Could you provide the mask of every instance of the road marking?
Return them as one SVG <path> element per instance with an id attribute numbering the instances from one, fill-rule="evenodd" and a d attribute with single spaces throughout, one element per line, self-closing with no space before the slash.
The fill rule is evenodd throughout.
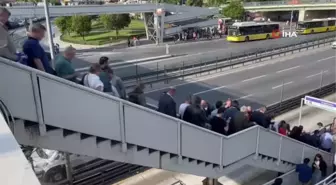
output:
<path id="1" fill-rule="evenodd" d="M 311 78 L 322 74 L 320 73 L 322 72 L 311 75 L 305 77 L 307 78 Z M 329 71 L 327 70 L 325 71 L 323 71 L 323 73 L 327 73 Z"/>
<path id="2" fill-rule="evenodd" d="M 282 70 L 276 72 L 276 73 L 280 73 L 294 69 L 299 68 L 301 66 L 296 66 L 294 67 L 289 68 Z"/>
<path id="3" fill-rule="evenodd" d="M 219 87 L 218 87 L 210 89 L 203 91 L 198 92 L 193 94 L 193 95 L 197 95 L 202 94 L 216 90 L 221 89 L 227 87 L 225 86 L 221 86 Z"/>
<path id="4" fill-rule="evenodd" d="M 237 99 L 238 100 L 245 99 L 254 95 L 255 94 L 250 94 L 245 96 L 244 96 Z"/>
<path id="5" fill-rule="evenodd" d="M 292 84 L 294 82 L 292 81 L 288 82 L 277 86 L 272 87 L 272 89 L 275 89 L 283 86 L 284 84 L 284 86 L 287 85 Z"/>
<path id="6" fill-rule="evenodd" d="M 242 81 L 243 82 L 245 82 L 257 79 L 262 78 L 268 75 L 262 75 L 260 76 L 259 76 L 247 79 Z"/>
<path id="7" fill-rule="evenodd" d="M 317 60 L 317 62 L 321 62 L 327 60 L 328 60 L 335 57 L 336 56 L 332 56 L 330 57 L 329 57 Z"/>

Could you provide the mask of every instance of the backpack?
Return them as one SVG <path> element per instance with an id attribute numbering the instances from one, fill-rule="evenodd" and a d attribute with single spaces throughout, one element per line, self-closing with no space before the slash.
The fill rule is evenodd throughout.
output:
<path id="1" fill-rule="evenodd" d="M 84 86 L 84 82 L 85 78 L 87 75 L 88 74 L 84 74 L 79 82 L 79 84 Z"/>

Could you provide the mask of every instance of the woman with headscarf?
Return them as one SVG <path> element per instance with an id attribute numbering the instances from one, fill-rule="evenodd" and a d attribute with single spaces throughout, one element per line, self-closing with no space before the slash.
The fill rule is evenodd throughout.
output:
<path id="1" fill-rule="evenodd" d="M 313 174 L 312 180 L 312 184 L 316 184 L 325 178 L 327 174 L 327 165 L 325 161 L 324 161 L 322 156 L 320 155 L 322 154 L 316 154 L 316 155 L 313 162 L 312 166 Z"/>

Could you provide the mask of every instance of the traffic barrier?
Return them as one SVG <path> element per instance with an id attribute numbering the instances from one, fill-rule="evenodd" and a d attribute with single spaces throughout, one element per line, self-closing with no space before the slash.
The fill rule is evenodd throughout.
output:
<path id="1" fill-rule="evenodd" d="M 164 81 L 168 82 L 173 79 L 182 78 L 182 79 L 187 76 L 202 74 L 207 72 L 209 75 L 211 71 L 221 72 L 225 68 L 232 68 L 258 63 L 263 61 L 261 60 L 268 58 L 272 59 L 274 57 L 283 55 L 292 54 L 297 51 L 300 52 L 304 50 L 308 50 L 310 48 L 317 48 L 323 45 L 330 43 L 334 40 L 334 36 L 327 35 L 327 36 L 303 42 L 298 43 L 294 45 L 288 45 L 265 49 L 257 49 L 254 51 L 242 54 L 236 54 L 232 53 L 229 57 L 221 58 L 216 58 L 212 60 L 206 61 L 201 61 L 198 63 L 192 62 L 188 63 L 184 62 L 180 62 L 183 64 L 175 64 L 171 67 L 165 65 L 163 69 L 161 69 L 158 64 L 156 70 L 149 72 L 138 74 L 138 64 L 135 65 L 136 70 L 136 74 L 131 76 L 124 77 L 122 78 L 127 88 L 132 87 L 138 82 L 140 81 L 145 84 L 150 84 Z"/>

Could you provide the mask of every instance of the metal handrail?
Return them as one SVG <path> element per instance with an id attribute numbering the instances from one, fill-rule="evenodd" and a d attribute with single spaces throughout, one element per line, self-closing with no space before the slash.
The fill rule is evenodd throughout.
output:
<path id="1" fill-rule="evenodd" d="M 316 184 L 317 185 L 329 185 L 333 184 L 334 181 L 336 181 L 336 172 L 333 173 L 327 177 L 323 180 Z"/>
<path id="2" fill-rule="evenodd" d="M 298 0 L 298 2 L 296 2 L 289 0 L 285 0 L 283 1 L 273 1 L 255 2 L 249 2 L 243 3 L 245 7 L 252 6 L 259 6 L 276 5 L 294 5 L 311 4 L 323 4 L 332 3 L 336 3 L 336 0 Z"/>
<path id="3" fill-rule="evenodd" d="M 261 59 L 275 56 L 304 49 L 311 47 L 319 46 L 333 41 L 334 36 L 327 36 L 322 38 L 311 40 L 307 42 L 301 42 L 297 44 L 293 45 L 288 45 L 280 47 L 272 48 L 249 53 L 245 53 L 241 55 L 232 56 L 223 58 L 216 58 L 212 60 L 199 63 L 195 63 L 185 64 L 183 61 L 182 66 L 177 66 L 175 65 L 171 68 L 166 67 L 163 69 L 157 69 L 156 71 L 139 74 L 136 74 L 132 76 L 122 77 L 123 81 L 131 81 L 131 85 L 126 85 L 127 87 L 131 87 L 134 85 L 132 80 L 136 80 L 140 79 L 144 84 L 150 84 L 162 81 L 170 80 L 207 72 L 224 68 L 231 67 L 253 61 L 261 60 Z M 137 65 L 134 66 L 137 68 Z"/>

